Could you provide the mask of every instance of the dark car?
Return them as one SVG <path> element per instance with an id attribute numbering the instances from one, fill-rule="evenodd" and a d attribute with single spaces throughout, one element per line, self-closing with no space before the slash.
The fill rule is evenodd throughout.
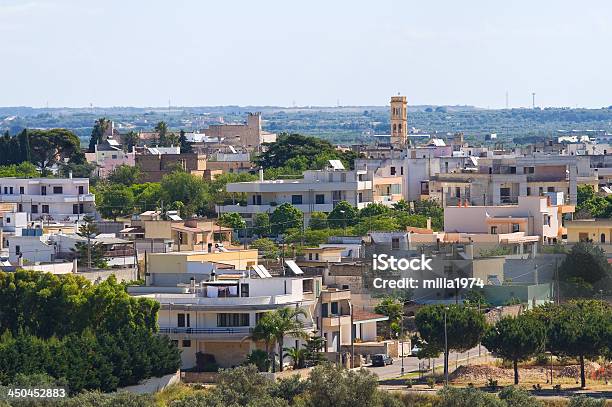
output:
<path id="1" fill-rule="evenodd" d="M 382 354 L 376 354 L 371 357 L 373 367 L 380 367 L 393 364 L 393 359 L 386 355 Z"/>

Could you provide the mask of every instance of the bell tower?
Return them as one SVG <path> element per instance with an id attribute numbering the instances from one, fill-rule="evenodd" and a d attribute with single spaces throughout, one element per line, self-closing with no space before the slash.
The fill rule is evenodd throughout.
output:
<path id="1" fill-rule="evenodd" d="M 408 131 L 407 126 L 407 100 L 405 96 L 392 96 L 390 104 L 391 106 L 391 144 L 395 147 L 404 147 L 407 142 L 407 135 Z"/>

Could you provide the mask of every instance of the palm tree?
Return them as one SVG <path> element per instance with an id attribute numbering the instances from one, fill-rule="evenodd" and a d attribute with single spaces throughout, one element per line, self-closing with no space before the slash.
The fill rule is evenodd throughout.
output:
<path id="1" fill-rule="evenodd" d="M 298 338 L 306 338 L 307 334 L 304 328 L 303 322 L 299 320 L 298 316 L 306 316 L 306 312 L 300 308 L 295 308 L 287 307 L 278 309 L 272 313 L 272 318 L 274 322 L 274 334 L 278 347 L 280 358 L 280 371 L 283 371 L 283 351 L 284 337 L 288 335 Z"/>
<path id="2" fill-rule="evenodd" d="M 305 363 L 306 353 L 306 349 L 302 348 L 295 347 L 291 348 L 283 348 L 286 352 L 284 356 L 291 358 L 293 362 L 293 366 L 294 370 L 300 368 L 304 367 Z"/>
<path id="3" fill-rule="evenodd" d="M 265 351 L 268 356 L 268 365 L 271 359 L 273 361 L 271 354 L 276 338 L 275 334 L 276 330 L 276 322 L 273 313 L 266 313 L 260 318 L 249 337 L 245 338 L 255 341 L 263 341 L 265 345 Z M 275 369 L 275 364 L 272 362 L 273 372 Z"/>

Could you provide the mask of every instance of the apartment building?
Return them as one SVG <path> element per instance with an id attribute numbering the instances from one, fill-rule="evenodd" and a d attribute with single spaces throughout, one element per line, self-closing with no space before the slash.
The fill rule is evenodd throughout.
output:
<path id="1" fill-rule="evenodd" d="M 539 155 L 523 156 L 503 155 L 505 156 L 479 157 L 477 161 L 478 167 L 466 169 L 462 168 L 452 172 L 445 173 L 440 172 L 429 179 L 426 197 L 438 200 L 444 206 L 455 206 L 462 202 L 472 205 L 491 205 L 516 204 L 520 196 L 542 196 L 546 193 L 563 192 L 568 204 L 576 205 L 577 195 L 577 185 L 579 180 L 576 157 L 559 155 Z M 588 180 L 590 174 L 584 174 L 583 181 Z"/>
<path id="2" fill-rule="evenodd" d="M 554 193 L 550 192 L 543 196 L 519 196 L 516 204 L 507 205 L 465 206 L 445 206 L 444 211 L 444 229 L 446 233 L 461 233 L 491 235 L 497 235 L 508 234 L 510 239 L 514 233 L 523 236 L 536 236 L 540 242 L 549 244 L 559 242 L 567 233 L 565 226 L 566 215 L 571 215 L 576 208 L 572 205 L 567 205 L 562 192 Z"/>
<path id="3" fill-rule="evenodd" d="M 612 219 L 580 219 L 566 222 L 567 230 L 567 238 L 568 242 L 573 243 L 590 240 L 603 245 L 609 245 L 612 241 Z"/>
<path id="4" fill-rule="evenodd" d="M 80 219 L 85 215 L 95 216 L 95 196 L 89 192 L 89 178 L 73 178 L 0 178 L 0 203 L 13 203 L 17 205 L 17 212 L 27 213 L 30 220 L 63 221 L 74 221 Z"/>
<path id="5" fill-rule="evenodd" d="M 276 206 L 289 202 L 303 212 L 307 223 L 313 211 L 330 212 L 339 202 L 345 201 L 358 208 L 362 208 L 376 201 L 374 197 L 374 191 L 373 172 L 366 170 L 345 170 L 341 163 L 337 162 L 323 170 L 313 170 L 305 171 L 302 179 L 280 180 L 264 180 L 261 171 L 259 181 L 232 183 L 227 184 L 227 191 L 231 193 L 245 193 L 247 198 L 247 206 L 227 205 L 217 206 L 218 213 L 235 212 L 239 213 L 248 220 L 256 213 L 265 212 L 273 212 Z M 382 198 L 385 202 L 390 202 L 392 198 Z M 376 199 L 381 199 L 379 195 Z"/>

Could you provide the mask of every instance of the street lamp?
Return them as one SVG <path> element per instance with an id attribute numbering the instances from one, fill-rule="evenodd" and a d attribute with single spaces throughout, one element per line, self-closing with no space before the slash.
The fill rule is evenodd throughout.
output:
<path id="1" fill-rule="evenodd" d="M 401 325 L 400 330 L 401 328 L 401 375 L 403 376 L 405 371 L 404 368 L 404 326 L 403 321 L 404 317 L 403 313 L 400 320 Z"/>

